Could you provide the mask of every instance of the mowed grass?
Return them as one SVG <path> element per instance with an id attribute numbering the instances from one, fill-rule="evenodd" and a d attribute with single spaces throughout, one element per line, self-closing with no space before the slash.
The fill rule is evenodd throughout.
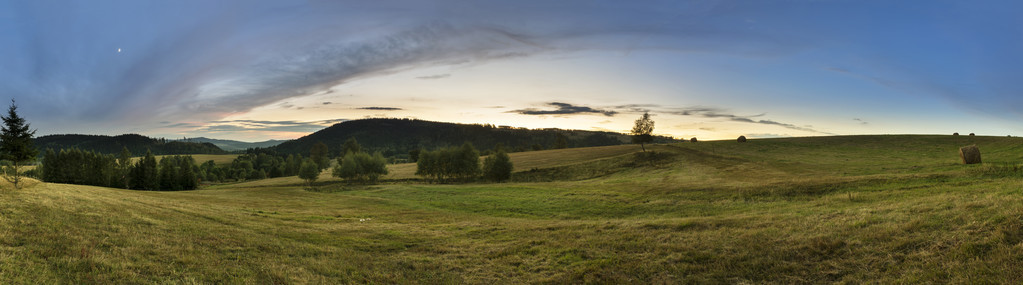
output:
<path id="1" fill-rule="evenodd" d="M 619 145 L 615 146 L 609 146 L 533 151 L 509 153 L 509 157 L 512 159 L 514 166 L 516 172 L 539 168 L 547 168 L 574 164 L 633 153 L 639 150 L 639 145 Z M 415 178 L 416 163 L 405 163 L 401 164 L 388 165 L 389 174 L 381 178 L 383 179 L 410 179 Z"/>
<path id="2" fill-rule="evenodd" d="M 1018 170 L 999 171 L 993 165 L 1016 165 L 1021 159 L 1023 140 L 1012 138 L 929 136 L 864 136 L 755 140 L 742 144 L 730 141 L 654 146 L 655 156 L 624 153 L 569 161 L 570 149 L 539 157 L 550 162 L 515 175 L 557 174 L 566 179 L 550 182 L 444 185 L 401 182 L 370 186 L 348 185 L 328 181 L 317 186 L 320 192 L 304 190 L 300 181 L 283 178 L 217 186 L 187 192 L 148 192 L 34 182 L 24 189 L 0 191 L 0 283 L 678 283 L 1019 283 L 1023 278 L 1023 178 Z M 956 147 L 966 144 L 978 144 L 988 165 L 959 165 Z"/>

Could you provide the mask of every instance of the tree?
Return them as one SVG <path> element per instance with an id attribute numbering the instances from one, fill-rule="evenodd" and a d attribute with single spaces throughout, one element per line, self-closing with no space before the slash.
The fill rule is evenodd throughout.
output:
<path id="1" fill-rule="evenodd" d="M 159 161 L 159 190 L 168 190 L 173 191 L 182 190 L 182 186 L 180 183 L 178 167 L 175 157 L 165 156 Z"/>
<path id="2" fill-rule="evenodd" d="M 132 182 L 138 188 L 146 190 L 158 190 L 160 186 L 158 167 L 157 161 L 151 151 L 147 150 L 146 154 L 137 164 L 139 182 Z"/>
<path id="3" fill-rule="evenodd" d="M 338 159 L 338 165 L 335 166 L 332 173 L 333 176 L 345 179 L 349 181 L 363 181 L 376 182 L 379 176 L 388 174 L 386 166 L 386 160 L 379 151 L 372 156 L 364 152 L 358 152 L 356 153 L 349 153 L 343 157 Z"/>
<path id="4" fill-rule="evenodd" d="M 556 139 L 555 142 L 553 146 L 553 149 L 563 149 L 568 147 L 568 143 L 567 138 L 564 134 L 559 133 L 556 135 Z"/>
<path id="5" fill-rule="evenodd" d="M 642 118 L 636 120 L 634 126 L 632 130 L 632 139 L 633 143 L 639 143 L 645 153 L 645 148 L 644 144 L 652 142 L 653 140 L 652 132 L 654 128 L 654 121 L 650 117 L 649 113 L 645 112 L 641 117 Z"/>
<path id="6" fill-rule="evenodd" d="M 123 188 L 130 188 L 129 182 L 129 178 L 131 167 L 131 152 L 125 146 L 121 152 L 118 158 L 117 171 L 118 169 L 117 177 L 120 184 L 119 186 Z"/>
<path id="7" fill-rule="evenodd" d="M 409 151 L 409 158 L 411 162 L 418 162 L 419 157 L 421 152 L 422 152 L 422 149 L 418 148 Z"/>
<path id="8" fill-rule="evenodd" d="M 342 146 L 340 154 L 341 157 L 345 156 L 350 153 L 353 154 L 360 152 L 362 149 L 355 138 L 354 137 L 350 137 L 350 138 L 346 140 Z"/>
<path id="9" fill-rule="evenodd" d="M 327 145 L 321 142 L 316 142 L 318 143 L 314 144 L 310 151 L 310 158 L 317 166 L 319 171 L 327 168 L 330 162 L 328 156 L 328 149 Z"/>
<path id="10" fill-rule="evenodd" d="M 20 167 L 25 164 L 35 159 L 39 152 L 34 146 L 32 138 L 35 134 L 35 130 L 31 130 L 29 125 L 24 118 L 20 117 L 17 113 L 17 106 L 13 98 L 6 116 L 2 116 L 3 124 L 0 134 L 0 152 L 5 160 L 10 160 L 13 164 L 13 183 L 16 190 L 19 186 L 20 178 Z"/>
<path id="11" fill-rule="evenodd" d="M 306 180 L 309 185 L 316 181 L 320 173 L 320 169 L 319 169 L 317 164 L 311 158 L 305 160 L 302 164 L 298 174 L 299 178 Z"/>
<path id="12" fill-rule="evenodd" d="M 465 181 L 471 180 L 480 174 L 479 153 L 468 141 L 460 147 L 422 152 L 419 157 L 416 174 L 424 176 L 431 177 L 440 182 L 444 182 L 450 179 Z"/>
<path id="13" fill-rule="evenodd" d="M 513 170 L 513 164 L 510 160 L 510 157 L 501 148 L 496 153 L 488 157 L 484 160 L 483 171 L 483 175 L 486 180 L 497 182 L 505 181 L 509 179 Z"/>

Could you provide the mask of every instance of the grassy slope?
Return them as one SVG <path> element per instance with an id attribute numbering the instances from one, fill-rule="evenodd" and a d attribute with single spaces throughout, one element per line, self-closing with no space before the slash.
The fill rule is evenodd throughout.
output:
<path id="1" fill-rule="evenodd" d="M 958 166 L 956 146 L 977 143 L 989 164 L 1014 163 L 1023 159 L 1023 140 L 1016 138 L 925 136 L 866 136 L 756 140 L 747 143 L 707 142 L 656 147 L 658 159 L 648 160 L 618 153 L 577 159 L 576 164 L 554 167 L 571 182 L 435 185 L 401 183 L 361 187 L 322 186 L 338 193 L 305 192 L 287 177 L 186 192 L 144 192 L 55 184 L 38 184 L 19 191 L 0 190 L 0 281 L 99 283 L 127 279 L 137 282 L 265 283 L 350 282 L 406 283 L 412 280 L 451 283 L 581 282 L 650 283 L 687 281 L 779 283 L 828 282 L 991 282 L 1018 283 L 1023 277 L 1023 181 L 1016 177 L 990 177 L 973 174 L 986 166 Z M 589 170 L 616 166 L 619 171 L 593 176 Z M 572 152 L 567 150 L 533 158 L 568 158 Z"/>

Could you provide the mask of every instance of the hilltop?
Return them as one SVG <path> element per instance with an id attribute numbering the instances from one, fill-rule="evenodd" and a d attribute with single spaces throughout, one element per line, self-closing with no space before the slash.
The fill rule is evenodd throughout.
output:
<path id="1" fill-rule="evenodd" d="M 202 137 L 195 138 L 189 138 L 173 140 L 176 141 L 198 143 L 210 143 L 226 151 L 241 151 L 252 148 L 266 148 L 275 146 L 288 140 L 270 140 L 258 142 L 246 142 L 233 140 L 217 139 Z"/>
<path id="2" fill-rule="evenodd" d="M 136 134 L 129 134 L 114 136 L 70 134 L 46 135 L 34 139 L 35 146 L 40 150 L 51 149 L 57 150 L 75 148 L 107 154 L 119 154 L 125 146 L 135 156 L 141 155 L 150 150 L 157 155 L 192 154 L 222 154 L 226 152 L 215 145 L 210 143 L 201 143 L 170 141 L 152 138 Z"/>
<path id="3" fill-rule="evenodd" d="M 409 151 L 420 148 L 433 149 L 460 145 L 468 141 L 481 150 L 489 150 L 501 143 L 507 151 L 520 151 L 557 148 L 560 137 L 564 139 L 562 147 L 582 147 L 616 145 L 631 142 L 630 136 L 621 133 L 575 130 L 549 129 L 530 129 L 480 124 L 460 124 L 408 119 L 364 119 L 342 122 L 298 139 L 282 143 L 269 149 L 285 154 L 307 154 L 310 148 L 317 142 L 324 142 L 332 153 L 337 151 L 346 139 L 353 138 L 371 151 L 381 151 L 385 156 L 406 157 Z M 675 142 L 669 137 L 655 137 L 655 143 Z"/>

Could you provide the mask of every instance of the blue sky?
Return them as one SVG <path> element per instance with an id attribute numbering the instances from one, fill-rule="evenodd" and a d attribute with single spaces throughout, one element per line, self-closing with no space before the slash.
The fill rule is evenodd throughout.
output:
<path id="1" fill-rule="evenodd" d="M 756 137 L 867 134 L 974 132 L 983 135 L 1022 135 L 1023 85 L 1018 83 L 1023 46 L 1023 24 L 1014 13 L 1023 10 L 1019 1 L 789 1 L 0 1 L 0 95 L 17 99 L 23 114 L 41 134 L 68 133 L 108 134 L 135 133 L 165 137 L 202 136 L 250 141 L 299 137 L 339 121 L 372 117 L 393 117 L 540 128 L 551 127 L 625 132 L 644 111 L 654 115 L 656 133 L 688 138 L 725 139 L 741 135 Z"/>

